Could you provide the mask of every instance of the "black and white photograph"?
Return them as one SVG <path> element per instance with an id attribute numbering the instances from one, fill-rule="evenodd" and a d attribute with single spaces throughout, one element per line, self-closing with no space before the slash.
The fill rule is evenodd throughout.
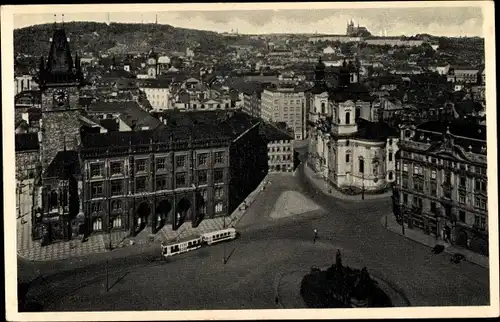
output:
<path id="1" fill-rule="evenodd" d="M 337 319 L 414 317 L 490 317 L 499 316 L 498 197 L 494 4 L 489 1 L 416 2 L 134 4 L 2 5 L 2 112 L 6 320 L 25 321 L 185 320 L 226 319 Z"/>

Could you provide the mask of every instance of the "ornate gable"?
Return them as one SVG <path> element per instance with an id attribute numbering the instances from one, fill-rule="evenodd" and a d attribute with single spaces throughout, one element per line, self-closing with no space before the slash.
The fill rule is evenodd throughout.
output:
<path id="1" fill-rule="evenodd" d="M 459 161 L 469 161 L 464 150 L 459 146 L 454 144 L 454 139 L 452 135 L 447 131 L 443 136 L 443 140 L 431 145 L 427 151 L 429 153 L 435 155 L 439 157 L 453 159 Z"/>

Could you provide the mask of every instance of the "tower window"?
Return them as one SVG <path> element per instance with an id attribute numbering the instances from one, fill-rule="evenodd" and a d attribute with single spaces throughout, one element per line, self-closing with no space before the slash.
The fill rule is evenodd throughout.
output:
<path id="1" fill-rule="evenodd" d="M 348 111 L 345 115 L 345 122 L 346 124 L 350 124 L 350 114 Z"/>

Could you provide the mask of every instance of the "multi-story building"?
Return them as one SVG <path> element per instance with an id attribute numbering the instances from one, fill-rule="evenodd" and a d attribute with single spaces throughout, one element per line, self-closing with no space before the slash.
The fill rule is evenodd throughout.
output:
<path id="1" fill-rule="evenodd" d="M 16 179 L 21 181 L 28 179 L 34 179 L 36 174 L 40 159 L 40 149 L 38 137 L 38 133 L 25 133 L 23 134 L 16 134 L 15 139 L 16 163 Z"/>
<path id="2" fill-rule="evenodd" d="M 481 84 L 482 80 L 481 69 L 472 67 L 464 66 L 451 66 L 448 71 L 447 78 L 448 82 L 460 84 Z"/>
<path id="3" fill-rule="evenodd" d="M 396 154 L 397 182 L 394 188 L 393 202 L 394 212 L 400 223 L 405 223 L 401 228 L 418 229 L 425 233 L 483 254 L 488 254 L 487 170 L 486 139 L 486 126 L 470 123 L 460 122 L 445 123 L 436 121 L 422 124 L 418 126 L 406 126 L 402 128 L 398 153 Z"/>
<path id="4" fill-rule="evenodd" d="M 171 82 L 166 80 L 148 80 L 150 79 L 138 82 L 139 88 L 141 91 L 145 93 L 146 97 L 149 101 L 154 111 L 159 111 L 169 109 L 173 108 L 172 107 L 170 88 Z"/>
<path id="5" fill-rule="evenodd" d="M 268 172 L 292 172 L 294 169 L 295 160 L 294 159 L 293 136 L 271 124 L 266 123 L 261 126 L 261 132 L 267 143 L 268 167 Z"/>
<path id="6" fill-rule="evenodd" d="M 289 128 L 294 129 L 294 140 L 301 140 L 306 137 L 305 132 L 306 128 L 304 122 L 305 104 L 306 100 L 305 93 L 305 89 L 298 87 L 275 87 L 266 89 L 262 92 L 261 101 L 261 117 L 265 120 L 271 122 L 285 122 Z"/>

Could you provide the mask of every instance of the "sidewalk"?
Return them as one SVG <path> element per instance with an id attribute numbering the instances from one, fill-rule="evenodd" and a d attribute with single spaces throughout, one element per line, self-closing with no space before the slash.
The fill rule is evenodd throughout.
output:
<path id="1" fill-rule="evenodd" d="M 163 242 L 171 243 L 178 239 L 197 236 L 207 232 L 223 229 L 224 225 L 224 216 L 212 219 L 206 219 L 201 222 L 198 227 L 193 228 L 190 221 L 185 223 L 175 231 L 172 229 L 171 225 L 166 225 L 151 238 L 150 230 L 146 228 L 135 237 L 128 237 L 129 231 L 123 231 L 113 232 L 109 234 L 90 235 L 87 240 L 84 244 L 79 240 L 63 241 L 45 246 L 41 248 L 40 241 L 33 241 L 31 237 L 31 220 L 27 220 L 23 225 L 18 218 L 17 227 L 17 255 L 29 261 L 43 261 L 60 260 L 97 253 L 108 252 L 107 247 L 111 235 L 111 244 L 113 249 L 129 246 L 136 244 L 140 245 L 154 242 L 158 243 Z M 247 209 L 243 209 L 241 205 L 229 216 L 225 217 L 225 227 L 235 227 L 241 218 L 245 215 L 247 210 L 263 189 L 268 181 L 267 175 L 256 189 L 245 200 Z"/>
<path id="2" fill-rule="evenodd" d="M 332 187 L 328 185 L 326 181 L 322 177 L 319 173 L 316 173 L 306 164 L 303 165 L 304 172 L 309 182 L 313 184 L 316 188 L 320 189 L 323 193 L 330 196 L 334 198 L 346 200 L 361 201 L 361 194 L 359 195 L 352 196 L 344 194 Z M 364 199 L 367 200 L 388 198 L 392 196 L 392 190 L 384 193 L 378 194 L 365 194 Z"/>
<path id="3" fill-rule="evenodd" d="M 436 244 L 440 244 L 445 246 L 445 252 L 449 254 L 460 253 L 464 255 L 467 261 L 474 263 L 485 268 L 489 268 L 489 257 L 473 252 L 467 249 L 455 246 L 438 239 L 435 236 L 427 235 L 415 229 L 409 229 L 405 224 L 405 237 L 419 243 L 433 248 Z M 381 217 L 381 224 L 389 230 L 393 232 L 403 236 L 402 231 L 402 227 L 396 220 L 395 216 L 392 213 L 387 215 L 387 228 L 386 225 L 386 216 Z"/>

